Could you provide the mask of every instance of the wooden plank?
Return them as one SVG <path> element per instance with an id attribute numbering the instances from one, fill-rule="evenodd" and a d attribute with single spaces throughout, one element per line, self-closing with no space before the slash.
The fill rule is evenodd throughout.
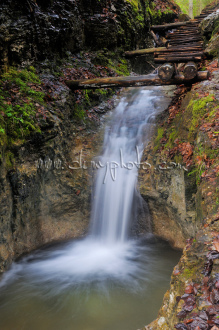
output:
<path id="1" fill-rule="evenodd" d="M 195 36 L 195 37 L 179 38 L 178 37 L 167 40 L 171 42 L 171 43 L 176 42 L 178 41 L 183 43 L 183 42 L 198 41 L 202 41 L 202 38 L 200 37 Z"/>
<path id="2" fill-rule="evenodd" d="M 185 52 L 171 53 L 167 53 L 161 52 L 163 53 L 154 54 L 154 57 L 157 58 L 172 56 L 172 57 L 176 57 L 191 56 L 204 56 L 204 52 Z"/>
<path id="3" fill-rule="evenodd" d="M 126 57 L 130 57 L 143 55 L 148 54 L 154 53 L 156 51 L 161 51 L 166 50 L 166 47 L 159 47 L 157 48 L 153 48 L 143 49 L 132 51 L 126 51 L 125 54 Z"/>
<path id="4" fill-rule="evenodd" d="M 179 51 L 184 50 L 182 51 L 186 50 L 184 51 L 195 50 L 199 49 L 203 50 L 203 47 L 202 46 L 198 44 L 199 45 L 187 46 L 182 46 L 184 45 L 180 46 L 176 47 L 177 46 L 168 47 L 166 51 L 165 49 L 166 52 L 167 50 L 170 51 L 170 52 L 172 51 L 176 51 L 181 50 Z"/>
<path id="5" fill-rule="evenodd" d="M 200 46 L 195 46 L 193 47 L 185 47 L 187 48 L 179 47 L 170 47 L 163 50 L 157 51 L 159 52 L 155 51 L 154 54 L 164 53 L 163 52 L 167 53 L 174 52 L 180 52 L 199 51 L 204 49 Z"/>
<path id="6" fill-rule="evenodd" d="M 198 46 L 203 45 L 203 42 L 198 42 L 190 43 L 192 42 L 187 42 L 185 43 L 180 43 L 176 44 L 178 43 L 173 43 L 169 44 L 169 47 L 177 47 L 177 45 L 180 47 L 185 47 L 185 48 L 189 46 L 194 46 L 194 45 Z"/>
<path id="7" fill-rule="evenodd" d="M 174 63 L 174 62 L 176 63 L 192 61 L 197 62 L 197 61 L 201 61 L 202 57 L 200 56 L 187 56 L 177 57 L 173 56 L 175 57 L 167 56 L 169 57 L 155 58 L 154 57 L 154 62 L 157 63 L 162 63 L 169 62 Z"/>
<path id="8" fill-rule="evenodd" d="M 151 28 L 153 30 L 162 30 L 174 28 L 179 27 L 185 25 L 187 25 L 187 22 L 176 22 L 178 23 L 173 23 L 161 25 L 152 25 Z"/>

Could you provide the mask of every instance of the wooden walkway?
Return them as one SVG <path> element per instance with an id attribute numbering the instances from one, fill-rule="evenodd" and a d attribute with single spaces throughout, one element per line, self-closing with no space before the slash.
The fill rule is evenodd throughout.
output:
<path id="1" fill-rule="evenodd" d="M 204 56 L 203 42 L 202 37 L 199 30 L 199 25 L 202 20 L 210 14 L 214 12 L 216 8 L 209 10 L 207 6 L 198 17 L 197 15 L 194 19 L 187 22 L 163 25 L 152 26 L 151 29 L 156 32 L 161 30 L 170 29 L 174 29 L 166 35 L 167 41 L 167 48 L 161 51 L 154 51 L 154 59 L 155 63 L 164 63 L 168 62 L 179 63 L 185 63 L 190 61 L 197 62 L 201 61 Z"/>
<path id="2" fill-rule="evenodd" d="M 154 62 L 161 64 L 158 69 L 158 73 L 156 74 L 138 76 L 124 77 L 111 77 L 90 79 L 72 80 L 65 81 L 66 85 L 72 90 L 85 89 L 110 88 L 121 87 L 136 86 L 134 87 L 147 86 L 172 85 L 186 83 L 192 83 L 198 81 L 209 79 L 209 71 L 198 71 L 198 67 L 197 62 L 200 62 L 204 56 L 203 41 L 199 29 L 200 22 L 206 17 L 218 9 L 216 5 L 212 9 L 210 4 L 203 10 L 201 14 L 193 19 L 186 22 L 181 22 L 152 26 L 151 28 L 155 41 L 157 38 L 154 31 L 167 31 L 171 29 L 173 30 L 167 34 L 167 47 L 162 47 L 150 49 L 144 49 L 125 52 L 125 56 L 129 57 L 145 55 L 145 54 L 154 53 Z M 183 67 L 183 73 L 179 72 L 180 66 Z M 181 64 L 177 67 L 178 62 L 184 64 Z"/>

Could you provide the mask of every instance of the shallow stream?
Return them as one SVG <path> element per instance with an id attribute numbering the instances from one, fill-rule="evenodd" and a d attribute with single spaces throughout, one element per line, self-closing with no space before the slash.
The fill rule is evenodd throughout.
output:
<path id="1" fill-rule="evenodd" d="M 99 245 L 95 246 L 95 242 L 86 242 L 82 249 L 81 240 L 52 247 L 35 253 L 27 257 L 20 263 L 14 264 L 3 280 L 2 285 L 7 281 L 7 286 L 0 288 L 0 330 L 115 330 L 137 330 L 155 319 L 162 302 L 163 296 L 169 285 L 171 272 L 179 259 L 180 253 L 170 248 L 167 243 L 156 240 L 152 235 L 142 241 L 136 247 L 136 242 L 129 242 L 129 247 L 121 245 L 115 246 L 114 250 L 105 248 L 100 255 Z M 95 270 L 93 258 L 98 265 Z M 126 262 L 124 258 L 124 251 L 126 256 Z"/>

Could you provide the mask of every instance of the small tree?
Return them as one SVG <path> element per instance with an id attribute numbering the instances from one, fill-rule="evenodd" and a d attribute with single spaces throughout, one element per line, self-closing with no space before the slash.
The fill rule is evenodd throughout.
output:
<path id="1" fill-rule="evenodd" d="M 194 17 L 193 14 L 193 0 L 189 0 L 189 15 L 191 19 Z"/>

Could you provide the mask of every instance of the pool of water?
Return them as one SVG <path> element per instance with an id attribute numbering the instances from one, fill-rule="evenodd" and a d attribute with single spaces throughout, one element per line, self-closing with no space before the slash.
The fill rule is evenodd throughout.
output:
<path id="1" fill-rule="evenodd" d="M 179 260 L 180 252 L 172 249 L 167 243 L 159 240 L 149 235 L 140 241 L 130 241 L 118 246 L 114 245 L 114 249 L 105 245 L 100 246 L 88 238 L 82 240 L 60 244 L 46 249 L 37 251 L 13 264 L 10 270 L 6 272 L 0 282 L 0 330 L 112 330 L 136 330 L 151 322 L 156 316 L 161 305 L 164 293 L 169 288 L 170 276 L 174 266 Z"/>

